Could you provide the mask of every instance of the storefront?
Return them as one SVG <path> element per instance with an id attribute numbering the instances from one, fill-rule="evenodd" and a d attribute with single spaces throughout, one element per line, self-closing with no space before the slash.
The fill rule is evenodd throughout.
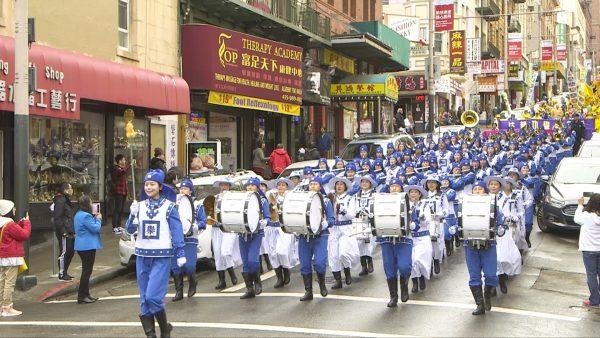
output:
<path id="1" fill-rule="evenodd" d="M 110 169 L 117 154 L 124 154 L 129 161 L 136 159 L 134 174 L 136 185 L 129 176 L 130 192 L 141 189 L 144 174 L 149 164 L 151 139 L 150 116 L 189 113 L 188 85 L 182 79 L 43 46 L 32 44 L 29 54 L 31 64 L 37 69 L 37 87 L 30 97 L 30 152 L 29 156 L 30 214 L 35 227 L 43 228 L 50 226 L 48 219 L 48 208 L 57 190 L 63 182 L 70 182 L 74 190 L 73 201 L 85 193 L 104 206 L 110 200 Z M 2 198 L 13 198 L 13 167 L 10 159 L 13 152 L 13 99 L 12 84 L 14 80 L 14 39 L 0 36 L 0 59 L 6 71 L 0 73 L 0 126 L 3 148 L 1 161 L 3 170 Z M 129 140 L 125 135 L 125 121 L 124 112 L 129 108 L 135 114 L 131 117 L 137 136 Z"/>
<path id="2" fill-rule="evenodd" d="M 241 168 L 251 168 L 252 152 L 259 140 L 265 141 L 267 155 L 279 142 L 287 146 L 299 135 L 294 135 L 293 127 L 300 113 L 302 101 L 303 59 L 303 52 L 302 48 L 207 24 L 190 24 L 181 26 L 183 76 L 190 85 L 192 110 L 206 121 L 207 140 L 221 140 L 222 146 L 223 169 L 234 170 Z"/>
<path id="3" fill-rule="evenodd" d="M 419 74 L 412 74 L 408 72 L 401 72 L 400 75 L 396 75 L 399 89 L 399 97 L 396 106 L 396 110 L 401 108 L 405 116 L 406 116 L 414 123 L 415 133 L 423 132 L 427 117 L 426 114 L 427 109 L 426 106 L 428 91 L 428 84 L 426 76 L 422 72 Z"/>

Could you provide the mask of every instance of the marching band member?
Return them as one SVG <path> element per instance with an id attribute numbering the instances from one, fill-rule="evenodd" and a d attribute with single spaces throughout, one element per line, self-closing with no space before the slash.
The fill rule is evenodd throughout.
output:
<path id="1" fill-rule="evenodd" d="M 478 158 L 479 164 L 479 168 L 477 172 L 476 173 L 476 179 L 479 180 L 483 180 L 487 177 L 493 175 L 493 169 L 489 166 L 487 157 L 483 154 L 481 154 Z"/>
<path id="2" fill-rule="evenodd" d="M 278 211 L 281 210 L 281 206 L 288 191 L 293 189 L 293 183 L 286 178 L 275 179 L 276 189 L 269 194 L 269 202 L 271 206 L 272 214 L 273 221 L 271 225 L 265 229 L 265 237 L 267 240 L 267 245 L 269 257 L 276 274 L 277 281 L 273 288 L 280 288 L 290 283 L 290 269 L 296 265 L 298 260 L 296 248 L 296 240 L 294 235 L 286 233 L 280 228 L 281 226 L 277 218 Z"/>
<path id="3" fill-rule="evenodd" d="M 400 167 L 398 164 L 398 160 L 395 155 L 390 155 L 387 160 L 387 171 L 385 183 L 388 185 L 392 178 L 395 178 L 397 174 L 400 169 Z"/>
<path id="4" fill-rule="evenodd" d="M 370 214 L 370 208 L 373 201 L 373 195 L 377 186 L 376 182 L 371 175 L 365 175 L 360 178 L 360 185 L 361 189 L 354 197 L 354 207 L 356 214 L 356 218 L 360 218 Z M 357 239 L 361 257 L 360 260 L 362 269 L 358 276 L 364 276 L 374 271 L 372 256 L 375 245 L 374 241 L 372 241 L 372 234 L 366 234 L 366 239 Z"/>
<path id="5" fill-rule="evenodd" d="M 205 228 L 206 224 L 206 215 L 204 214 L 202 219 L 197 219 L 193 202 L 193 182 L 188 178 L 184 178 L 180 183 L 176 203 L 182 225 L 185 246 L 184 249 L 186 260 L 186 264 L 182 267 L 178 266 L 174 257 L 171 266 L 171 271 L 173 275 L 176 293 L 172 301 L 178 301 L 183 299 L 184 274 L 187 275 L 189 284 L 188 293 L 188 297 L 192 297 L 196 292 L 197 281 L 195 277 L 198 241 L 198 227 Z"/>
<path id="6" fill-rule="evenodd" d="M 539 199 L 541 196 L 541 182 L 539 178 L 532 175 L 530 175 L 529 164 L 525 163 L 520 163 L 520 168 L 521 180 L 523 184 L 527 189 L 530 195 L 534 201 Z M 526 237 L 526 241 L 530 249 L 531 246 L 530 237 L 533 227 L 533 223 L 535 212 L 536 203 L 532 203 L 526 210 L 525 217 Z"/>
<path id="7" fill-rule="evenodd" d="M 368 146 L 366 145 L 361 145 L 359 149 L 359 153 L 360 161 L 364 160 L 368 160 L 371 161 L 368 157 Z"/>
<path id="8" fill-rule="evenodd" d="M 151 170 L 144 176 L 144 191 L 147 199 L 138 202 L 134 200 L 130 207 L 130 216 L 126 224 L 126 229 L 129 234 L 138 233 L 135 246 L 137 283 L 140 293 L 140 319 L 144 331 L 147 337 L 155 337 L 155 318 L 159 325 L 162 337 L 169 337 L 172 330 L 172 325 L 168 323 L 163 300 L 168 290 L 171 261 L 172 257 L 176 256 L 176 264 L 182 268 L 186 263 L 182 225 L 175 203 L 166 199 L 162 192 L 165 176 L 162 170 Z"/>
<path id="9" fill-rule="evenodd" d="M 226 288 L 225 272 L 227 271 L 231 279 L 232 285 L 236 285 L 238 281 L 234 268 L 242 264 L 241 256 L 237 236 L 235 233 L 223 232 L 218 224 L 214 224 L 211 231 L 211 241 L 215 263 L 215 268 L 217 272 L 219 281 L 215 288 L 217 290 L 222 290 Z M 232 181 L 228 179 L 217 181 L 212 185 L 215 187 L 219 187 L 220 191 L 218 195 L 215 196 L 215 201 L 223 194 L 231 189 L 233 185 Z"/>
<path id="10" fill-rule="evenodd" d="M 444 228 L 443 221 L 446 216 L 453 213 L 447 199 L 446 195 L 441 190 L 441 184 L 439 178 L 434 175 L 430 175 L 424 180 L 423 185 L 427 192 L 423 197 L 422 202 L 422 215 L 426 226 L 429 230 L 432 242 L 433 250 L 433 258 L 434 274 L 440 274 L 440 263 L 444 256 L 444 250 L 445 246 L 444 237 Z M 423 221 L 421 225 L 423 226 Z"/>
<path id="11" fill-rule="evenodd" d="M 524 201 L 522 200 L 521 191 L 517 188 L 518 182 L 509 177 L 504 177 L 505 185 L 503 191 L 499 194 L 499 198 L 503 200 L 503 213 L 505 222 L 510 222 L 510 224 L 514 224 L 514 229 L 509 229 L 513 232 L 510 237 L 514 237 L 514 241 L 519 251 L 527 249 L 527 245 L 525 239 L 525 227 L 523 222 L 525 215 Z"/>
<path id="12" fill-rule="evenodd" d="M 294 187 L 293 191 L 297 191 L 300 189 L 300 185 L 302 176 L 302 172 L 301 170 L 297 170 L 291 172 L 289 177 L 288 177 L 291 181 Z"/>
<path id="13" fill-rule="evenodd" d="M 325 283 L 325 276 L 327 265 L 327 249 L 329 233 L 328 226 L 335 221 L 333 209 L 331 202 L 328 198 L 324 198 L 324 211 L 325 217 L 322 221 L 321 230 L 317 235 L 303 235 L 299 236 L 298 248 L 300 263 L 300 271 L 303 278 L 305 289 L 305 294 L 299 301 L 307 301 L 313 299 L 312 284 L 312 274 L 313 266 L 317 274 L 321 297 L 326 297 L 328 293 Z M 319 177 L 313 177 L 309 184 L 310 191 L 324 193 Z"/>
<path id="14" fill-rule="evenodd" d="M 263 237 L 260 249 L 259 262 L 259 271 L 261 276 L 264 272 L 262 264 L 262 260 L 264 260 L 266 264 L 267 270 L 269 271 L 273 270 L 273 268 L 270 260 L 269 255 L 267 248 L 267 235 L 263 236 Z M 266 197 L 267 192 L 271 189 L 271 182 L 267 181 L 260 177 L 260 184 L 259 188 L 262 193 L 261 195 Z"/>
<path id="15" fill-rule="evenodd" d="M 343 177 L 345 173 L 345 163 L 344 161 L 341 157 L 337 156 L 334 161 L 334 165 L 332 170 L 332 174 L 337 177 Z"/>
<path id="16" fill-rule="evenodd" d="M 264 229 L 268 224 L 271 219 L 268 201 L 260 189 L 260 180 L 256 177 L 251 177 L 245 184 L 247 191 L 257 192 L 260 196 L 260 202 L 262 206 L 262 218 L 260 221 L 259 227 L 256 232 L 252 233 L 240 234 L 238 236 L 240 251 L 243 263 L 243 276 L 247 290 L 245 294 L 239 298 L 244 299 L 252 298 L 262 293 L 262 284 L 259 273 L 260 259 L 260 249 L 264 235 Z"/>
<path id="17" fill-rule="evenodd" d="M 447 255 L 450 256 L 452 255 L 454 248 L 453 238 L 457 232 L 456 225 L 457 227 L 457 220 L 455 216 L 458 214 L 458 202 L 457 193 L 452 186 L 452 182 L 450 178 L 447 174 L 440 175 L 441 192 L 445 194 L 450 207 L 452 210 L 444 220 L 444 239 L 446 250 Z"/>
<path id="18" fill-rule="evenodd" d="M 299 192 L 300 191 L 308 191 L 308 185 L 310 181 L 313 177 L 314 175 L 312 167 L 308 166 L 305 166 L 303 170 L 303 178 L 301 182 L 297 187 Z"/>
<path id="19" fill-rule="evenodd" d="M 412 254 L 412 265 L 411 278 L 413 283 L 412 292 L 416 293 L 420 290 L 425 290 L 426 286 L 426 280 L 428 280 L 431 274 L 433 254 L 433 248 L 431 244 L 431 240 L 429 231 L 427 227 L 427 223 L 423 222 L 423 206 L 422 199 L 428 194 L 421 186 L 415 185 L 409 185 L 404 190 L 408 191 L 412 222 L 416 223 L 412 231 L 412 239 L 413 243 Z"/>
<path id="20" fill-rule="evenodd" d="M 513 189 L 518 195 L 523 203 L 524 213 L 521 217 L 521 223 L 524 228 L 523 239 L 526 242 L 518 249 L 524 250 L 529 249 L 531 245 L 529 240 L 529 236 L 530 232 L 527 231 L 527 224 L 529 213 L 533 214 L 534 200 L 532 195 L 527 187 L 524 183 L 522 179 L 520 171 L 514 167 L 508 170 L 508 176 L 513 179 L 516 183 L 516 185 Z"/>
<path id="21" fill-rule="evenodd" d="M 348 194 L 352 196 L 356 194 L 360 189 L 360 184 L 356 182 L 359 178 L 355 175 L 357 174 L 357 169 L 355 164 L 351 162 L 346 165 L 346 167 L 345 178 L 349 180 L 352 184 L 352 188 L 348 191 Z"/>
<path id="22" fill-rule="evenodd" d="M 398 271 L 400 274 L 400 297 L 402 302 L 407 302 L 409 298 L 408 287 L 408 281 L 411 275 L 412 267 L 412 262 L 413 240 L 408 236 L 403 236 L 399 238 L 395 237 L 378 237 L 377 241 L 381 246 L 384 271 L 386 276 L 390 297 L 387 307 L 396 307 L 398 302 Z M 389 185 L 390 193 L 394 194 L 402 192 L 402 184 L 398 178 L 393 178 Z M 411 230 L 415 230 L 416 223 L 412 221 L 412 214 L 408 217 L 411 221 Z"/>
<path id="23" fill-rule="evenodd" d="M 320 158 L 318 161 L 318 170 L 317 176 L 319 176 L 324 184 L 328 183 L 334 176 L 330 171 L 327 160 L 326 158 Z"/>
<path id="24" fill-rule="evenodd" d="M 383 159 L 379 158 L 378 158 L 374 161 L 373 165 L 374 169 L 373 170 L 373 176 L 377 184 L 377 185 L 381 185 L 385 184 L 386 177 L 387 175 L 384 169 L 384 163 Z"/>
<path id="25" fill-rule="evenodd" d="M 335 217 L 335 221 L 330 228 L 330 233 L 328 241 L 328 257 L 329 265 L 335 280 L 334 285 L 330 288 L 335 289 L 342 288 L 341 271 L 343 267 L 346 285 L 352 284 L 351 270 L 352 266 L 357 262 L 360 255 L 357 241 L 350 237 L 352 234 L 351 224 L 355 214 L 354 205 L 352 202 L 352 196 L 348 194 L 349 190 L 353 188 L 353 183 L 344 178 L 334 178 L 329 183 L 331 192 L 328 196 L 332 203 Z"/>
<path id="26" fill-rule="evenodd" d="M 445 172 L 449 172 L 449 168 L 451 161 L 452 157 L 452 153 L 448 150 L 446 148 L 446 144 L 444 140 L 440 139 L 438 143 L 439 150 L 436 153 L 436 157 L 438 160 L 438 165 L 441 171 Z"/>
<path id="27" fill-rule="evenodd" d="M 495 195 L 497 199 L 498 212 L 503 215 L 501 223 L 506 233 L 497 239 L 497 275 L 499 279 L 500 289 L 502 293 L 507 293 L 507 281 L 509 275 L 513 275 L 520 274 L 521 270 L 521 256 L 517 247 L 512 238 L 512 230 L 506 224 L 518 218 L 515 207 L 511 208 L 508 199 L 501 193 L 506 186 L 506 181 L 500 177 L 496 176 L 489 176 L 485 181 L 491 195 Z"/>

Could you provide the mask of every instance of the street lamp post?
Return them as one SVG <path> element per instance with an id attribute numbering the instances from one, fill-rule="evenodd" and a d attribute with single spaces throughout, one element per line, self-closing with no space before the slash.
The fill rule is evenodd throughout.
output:
<path id="1" fill-rule="evenodd" d="M 428 131 L 433 132 L 435 128 L 435 108 L 436 104 L 435 93 L 434 62 L 434 19 L 435 15 L 434 4 L 434 0 L 429 0 L 429 32 L 428 55 L 428 100 L 429 104 L 428 119 Z"/>

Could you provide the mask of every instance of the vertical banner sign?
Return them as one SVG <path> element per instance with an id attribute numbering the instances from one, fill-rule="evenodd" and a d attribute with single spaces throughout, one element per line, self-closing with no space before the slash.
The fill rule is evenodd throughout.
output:
<path id="1" fill-rule="evenodd" d="M 553 58 L 553 41 L 551 40 L 542 40 L 541 42 L 541 46 L 542 58 L 541 56 L 542 61 L 551 61 Z"/>
<path id="2" fill-rule="evenodd" d="M 509 33 L 508 40 L 508 60 L 511 61 L 520 61 L 522 57 L 522 44 L 523 38 L 521 33 Z"/>
<path id="3" fill-rule="evenodd" d="M 434 4 L 435 16 L 435 32 L 449 31 L 453 29 L 454 17 L 454 1 L 450 0 L 439 0 Z"/>
<path id="4" fill-rule="evenodd" d="M 450 72 L 458 74 L 465 74 L 465 31 L 463 30 L 450 31 L 450 41 L 449 39 L 450 47 Z"/>
<path id="5" fill-rule="evenodd" d="M 566 61 L 567 59 L 567 50 L 566 45 L 562 44 L 558 44 L 560 45 L 557 45 L 556 56 L 556 60 L 559 61 Z"/>
<path id="6" fill-rule="evenodd" d="M 466 41 L 466 62 L 468 63 L 481 61 L 481 47 L 480 38 L 467 38 Z"/>

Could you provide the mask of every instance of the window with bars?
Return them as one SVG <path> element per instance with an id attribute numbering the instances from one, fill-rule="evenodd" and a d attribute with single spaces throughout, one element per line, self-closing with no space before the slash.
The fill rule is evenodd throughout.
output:
<path id="1" fill-rule="evenodd" d="M 442 53 L 442 49 L 443 33 L 434 33 L 434 53 Z"/>
<path id="2" fill-rule="evenodd" d="M 125 50 L 129 50 L 130 44 L 129 40 L 130 24 L 130 0 L 118 0 L 118 38 L 119 48 Z"/>

